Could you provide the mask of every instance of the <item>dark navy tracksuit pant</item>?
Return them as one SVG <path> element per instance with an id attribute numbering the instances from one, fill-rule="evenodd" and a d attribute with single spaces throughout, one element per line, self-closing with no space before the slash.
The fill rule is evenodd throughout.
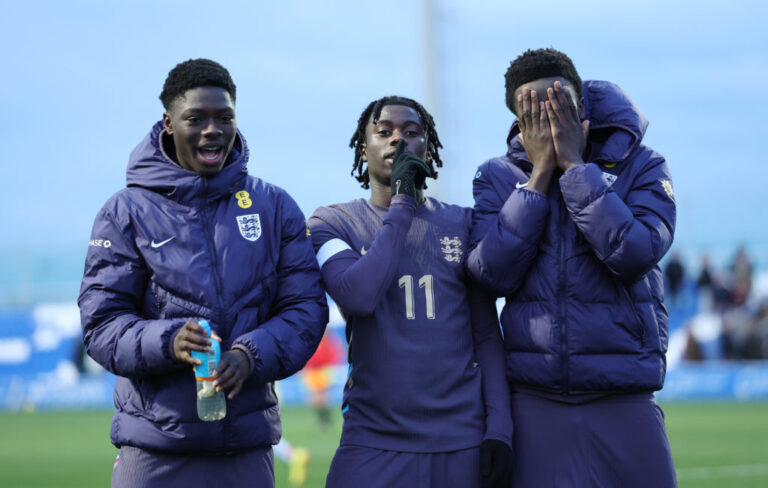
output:
<path id="1" fill-rule="evenodd" d="M 637 394 L 616 394 L 597 397 L 584 403 L 572 403 L 557 401 L 535 394 L 515 391 L 512 396 L 515 464 L 512 488 L 663 488 L 676 487 L 676 477 L 662 410 L 655 402 L 651 393 Z"/>

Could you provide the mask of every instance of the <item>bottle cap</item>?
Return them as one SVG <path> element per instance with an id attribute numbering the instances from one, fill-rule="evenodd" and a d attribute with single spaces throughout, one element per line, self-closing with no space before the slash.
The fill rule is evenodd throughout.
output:
<path id="1" fill-rule="evenodd" d="M 208 321 L 204 319 L 199 321 L 198 322 L 198 323 L 205 331 L 206 336 L 210 337 L 212 334 L 212 330 Z"/>

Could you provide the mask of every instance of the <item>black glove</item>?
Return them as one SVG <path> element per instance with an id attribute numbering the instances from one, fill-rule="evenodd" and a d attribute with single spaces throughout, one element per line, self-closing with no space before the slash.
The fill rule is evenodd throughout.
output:
<path id="1" fill-rule="evenodd" d="M 513 452 L 510 446 L 502 441 L 494 439 L 486 439 L 481 443 L 480 450 L 480 460 L 481 486 L 484 488 L 508 488 L 511 482 L 513 470 Z"/>
<path id="2" fill-rule="evenodd" d="M 403 194 L 409 195 L 416 199 L 418 190 L 425 188 L 425 181 L 427 176 L 432 177 L 433 173 L 429 166 L 422 160 L 414 154 L 405 152 L 406 141 L 401 139 L 398 144 L 395 152 L 393 156 L 393 165 L 391 179 L 391 185 L 392 195 Z"/>

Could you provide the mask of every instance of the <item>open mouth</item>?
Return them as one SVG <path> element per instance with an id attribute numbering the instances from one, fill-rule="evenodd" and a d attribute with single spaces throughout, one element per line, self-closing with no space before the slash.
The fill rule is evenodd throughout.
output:
<path id="1" fill-rule="evenodd" d="M 203 146 L 198 149 L 198 153 L 203 161 L 208 164 L 218 164 L 222 159 L 224 151 L 224 147 L 217 145 L 206 145 L 208 146 Z"/>

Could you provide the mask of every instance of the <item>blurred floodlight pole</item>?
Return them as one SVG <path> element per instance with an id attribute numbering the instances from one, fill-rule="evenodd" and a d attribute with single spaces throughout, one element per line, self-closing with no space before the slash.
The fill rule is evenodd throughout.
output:
<path id="1" fill-rule="evenodd" d="M 424 85 L 422 102 L 425 107 L 432 115 L 436 122 L 438 129 L 441 116 L 439 106 L 437 65 L 436 57 L 435 12 L 434 0 L 422 0 L 423 38 L 423 81 Z M 439 180 L 430 180 L 428 195 L 440 200 L 440 189 Z"/>
<path id="2" fill-rule="evenodd" d="M 423 79 L 424 85 L 423 92 L 424 100 L 422 101 L 427 109 L 435 116 L 437 116 L 436 80 L 435 71 L 436 66 L 435 53 L 434 18 L 434 4 L 433 0 L 422 0 L 423 14 L 423 61 L 422 65 L 424 70 Z"/>

